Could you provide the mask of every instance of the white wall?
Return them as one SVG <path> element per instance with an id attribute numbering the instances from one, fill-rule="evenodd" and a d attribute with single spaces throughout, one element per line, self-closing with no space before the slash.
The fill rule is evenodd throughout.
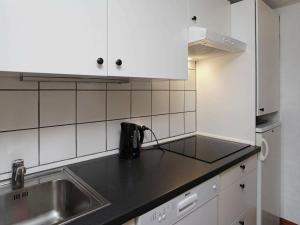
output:
<path id="1" fill-rule="evenodd" d="M 233 55 L 223 56 L 205 61 L 197 62 L 197 128 L 199 133 L 230 139 L 252 144 L 255 144 L 255 13 L 255 0 L 245 0 L 232 5 L 231 12 L 232 21 L 231 22 L 231 28 L 232 36 L 237 38 L 247 43 L 247 51 L 239 55 Z"/>
<path id="2" fill-rule="evenodd" d="M 292 5 L 279 9 L 281 20 L 281 110 L 282 132 L 283 169 L 283 202 L 282 209 L 283 217 L 300 225 L 300 144 L 300 66 L 300 3 L 297 4 Z"/>

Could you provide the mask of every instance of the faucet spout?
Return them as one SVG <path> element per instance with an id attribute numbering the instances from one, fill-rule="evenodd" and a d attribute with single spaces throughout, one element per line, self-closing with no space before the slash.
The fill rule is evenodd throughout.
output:
<path id="1" fill-rule="evenodd" d="M 24 160 L 22 159 L 18 159 L 13 162 L 12 169 L 12 188 L 13 190 L 20 189 L 24 187 L 24 177 L 26 173 L 26 167 L 24 165 Z"/>

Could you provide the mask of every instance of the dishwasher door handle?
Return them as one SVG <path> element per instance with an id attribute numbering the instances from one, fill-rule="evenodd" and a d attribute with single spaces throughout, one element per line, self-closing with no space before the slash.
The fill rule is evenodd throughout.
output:
<path id="1" fill-rule="evenodd" d="M 198 200 L 198 196 L 196 192 L 195 194 L 193 194 L 184 199 L 177 204 L 177 216 L 181 216 L 184 215 L 192 210 L 196 207 L 196 204 Z"/>

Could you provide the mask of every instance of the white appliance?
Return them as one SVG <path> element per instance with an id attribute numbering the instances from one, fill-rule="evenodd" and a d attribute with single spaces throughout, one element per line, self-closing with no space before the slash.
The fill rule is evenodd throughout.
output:
<path id="1" fill-rule="evenodd" d="M 201 220 L 201 224 L 208 225 L 218 225 L 218 203 L 217 196 L 219 191 L 220 183 L 220 178 L 221 177 L 217 176 L 175 198 L 164 204 L 150 211 L 136 219 L 136 224 L 139 225 L 198 225 Z"/>
<path id="2" fill-rule="evenodd" d="M 189 60 L 199 60 L 203 59 L 217 55 L 222 55 L 228 53 L 239 53 L 245 51 L 246 47 L 246 43 L 233 38 L 210 31 L 206 28 L 201 27 L 197 26 L 191 26 L 189 29 Z"/>
<path id="3" fill-rule="evenodd" d="M 280 214 L 281 194 L 281 128 L 279 122 L 270 122 L 258 126 L 256 129 L 256 144 L 261 147 L 260 159 L 258 162 L 258 191 L 257 200 L 258 204 L 257 211 L 257 225 L 279 225 Z"/>

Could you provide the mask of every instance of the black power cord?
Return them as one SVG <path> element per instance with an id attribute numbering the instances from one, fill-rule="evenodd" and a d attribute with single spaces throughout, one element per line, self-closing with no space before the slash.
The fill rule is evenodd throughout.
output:
<path id="1" fill-rule="evenodd" d="M 158 141 L 158 140 L 155 134 L 152 129 L 149 128 L 145 126 L 142 126 L 142 130 L 144 131 L 149 130 L 153 135 L 157 144 L 156 144 L 155 148 L 145 149 L 142 150 L 153 150 L 158 149 L 164 152 L 166 150 L 168 150 L 163 148 L 162 148 L 159 142 Z"/>

